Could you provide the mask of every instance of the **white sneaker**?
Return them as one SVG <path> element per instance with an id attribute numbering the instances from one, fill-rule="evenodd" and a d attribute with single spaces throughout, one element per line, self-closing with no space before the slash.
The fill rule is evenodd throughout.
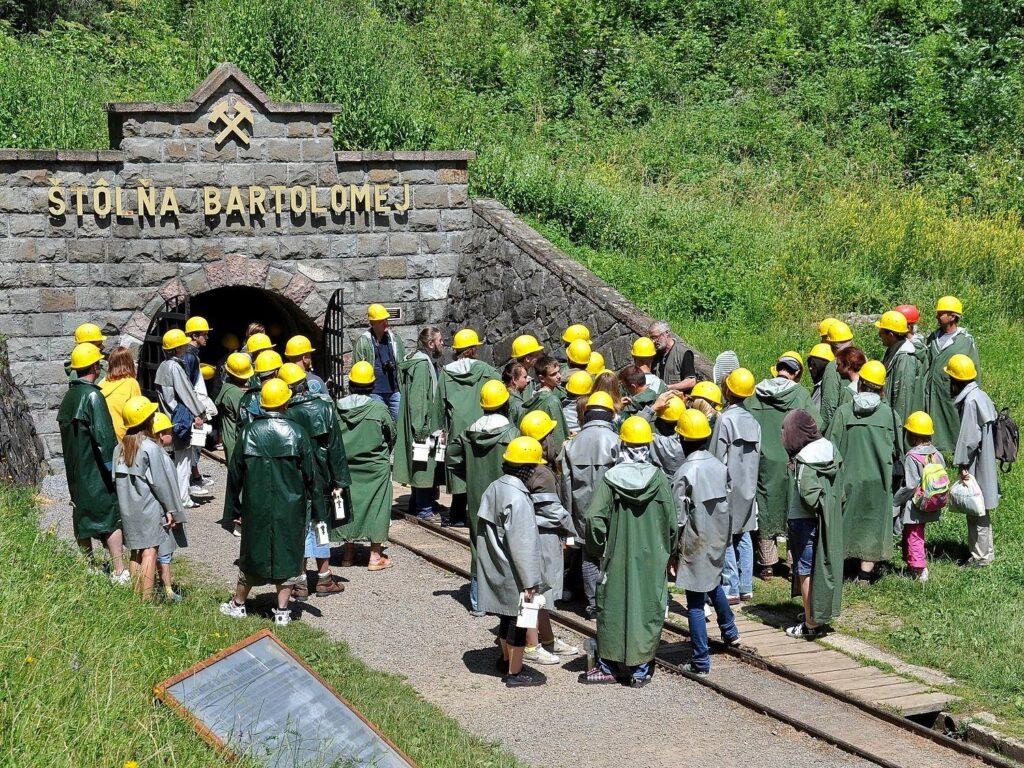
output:
<path id="1" fill-rule="evenodd" d="M 580 653 L 577 647 L 570 645 L 559 638 L 555 638 L 552 644 L 544 644 L 544 650 L 550 653 L 560 656 L 576 656 Z"/>
<path id="2" fill-rule="evenodd" d="M 705 603 L 704 608 L 704 614 L 706 622 L 710 622 L 711 620 L 716 618 L 715 609 L 711 606 Z"/>
<path id="3" fill-rule="evenodd" d="M 561 662 L 558 656 L 545 650 L 542 646 L 538 645 L 533 647 L 527 646 L 524 651 L 524 660 L 530 661 L 542 665 L 555 665 Z"/>
<path id="4" fill-rule="evenodd" d="M 237 605 L 232 598 L 228 601 L 221 604 L 219 609 L 221 614 L 234 618 L 245 618 L 247 614 L 245 605 Z"/>
<path id="5" fill-rule="evenodd" d="M 927 582 L 929 578 L 928 568 L 924 567 L 917 572 L 914 577 L 916 581 L 923 582 Z"/>
<path id="6" fill-rule="evenodd" d="M 111 573 L 110 577 L 110 581 L 113 585 L 122 586 L 131 585 L 131 575 L 129 570 L 126 568 L 118 573 Z"/>
<path id="7" fill-rule="evenodd" d="M 201 485 L 205 488 L 212 487 L 215 483 L 214 479 L 208 476 L 204 475 L 201 481 Z"/>
<path id="8" fill-rule="evenodd" d="M 241 537 L 241 525 L 237 523 L 233 524 L 232 534 L 236 537 Z"/>
<path id="9" fill-rule="evenodd" d="M 291 611 L 287 609 L 281 610 L 277 609 L 273 609 L 274 623 L 277 626 L 285 626 L 292 622 Z"/>
<path id="10" fill-rule="evenodd" d="M 212 497 L 212 493 L 201 485 L 190 485 L 189 492 L 190 496 L 197 498 L 208 498 Z"/>

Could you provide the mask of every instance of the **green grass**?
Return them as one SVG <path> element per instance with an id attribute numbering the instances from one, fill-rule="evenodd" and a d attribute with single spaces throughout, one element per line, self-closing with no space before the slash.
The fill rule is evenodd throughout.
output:
<path id="1" fill-rule="evenodd" d="M 82 558 L 67 544 L 37 527 L 38 514 L 29 492 L 0 484 L 0 549 L 5 563 L 0 573 L 0 742 L 4 747 L 0 765 L 33 768 L 104 766 L 120 768 L 131 760 L 142 766 L 159 765 L 198 768 L 222 763 L 193 730 L 161 704 L 153 704 L 152 686 L 268 625 L 265 619 L 232 620 L 218 614 L 217 606 L 224 596 L 178 568 L 188 590 L 188 600 L 176 605 L 144 605 L 127 590 L 111 586 L 106 579 L 89 573 Z M 283 629 L 278 636 L 420 765 L 458 768 L 468 765 L 512 768 L 522 764 L 497 747 L 472 736 L 396 676 L 367 668 L 344 646 L 300 622 Z"/>

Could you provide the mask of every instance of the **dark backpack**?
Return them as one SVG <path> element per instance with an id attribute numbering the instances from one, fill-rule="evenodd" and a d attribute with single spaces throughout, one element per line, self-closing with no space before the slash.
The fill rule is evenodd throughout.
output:
<path id="1" fill-rule="evenodd" d="M 1000 469 L 1005 473 L 1009 472 L 1017 458 L 1020 440 L 1019 427 L 1010 414 L 1009 409 L 1003 408 L 998 414 L 993 427 L 993 434 L 995 457 L 999 463 Z"/>

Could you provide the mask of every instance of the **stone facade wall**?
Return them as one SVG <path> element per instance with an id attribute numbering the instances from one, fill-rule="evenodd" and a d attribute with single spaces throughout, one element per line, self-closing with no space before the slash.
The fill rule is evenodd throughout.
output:
<path id="1" fill-rule="evenodd" d="M 43 466 L 43 446 L 34 429 L 32 421 L 25 418 L 27 403 L 12 378 L 9 368 L 6 341 L 0 336 L 0 482 L 12 482 L 25 485 L 34 485 L 41 479 Z"/>
<path id="2" fill-rule="evenodd" d="M 476 199 L 472 200 L 474 249 L 462 256 L 457 275 L 450 288 L 450 301 L 446 322 L 448 328 L 473 327 L 486 339 L 481 357 L 500 365 L 509 359 L 512 340 L 521 333 L 532 333 L 557 357 L 563 356 L 562 332 L 569 324 L 582 323 L 591 328 L 593 349 L 604 354 L 608 368 L 617 368 L 629 363 L 632 340 L 646 333 L 653 318 L 552 244 L 495 200 Z M 699 375 L 709 377 L 711 365 L 699 352 L 694 353 Z"/>

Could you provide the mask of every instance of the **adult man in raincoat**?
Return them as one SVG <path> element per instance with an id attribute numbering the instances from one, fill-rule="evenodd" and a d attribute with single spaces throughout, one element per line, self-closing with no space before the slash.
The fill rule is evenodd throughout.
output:
<path id="1" fill-rule="evenodd" d="M 342 565 L 351 565 L 354 560 L 354 542 L 367 539 L 370 543 L 369 571 L 378 571 L 391 567 L 391 560 L 382 554 L 382 545 L 387 542 L 393 497 L 390 457 L 396 438 L 396 428 L 386 405 L 372 396 L 375 372 L 371 362 L 359 361 L 354 364 L 349 374 L 349 394 L 337 401 L 338 416 L 351 483 L 349 487 L 350 501 L 350 519 L 339 527 L 332 529 L 331 539 L 345 543 Z"/>
<path id="2" fill-rule="evenodd" d="M 586 518 L 586 546 L 589 555 L 600 562 L 601 577 L 597 589 L 597 662 L 580 680 L 589 683 L 618 682 L 612 664 L 624 665 L 632 687 L 642 687 L 649 682 L 654 670 L 653 660 L 659 643 L 667 604 L 666 570 L 677 539 L 677 515 L 668 480 L 660 469 L 650 463 L 650 445 L 653 439 L 650 423 L 638 416 L 625 419 L 620 430 L 621 448 L 617 464 L 605 473 L 593 492 Z"/>
<path id="3" fill-rule="evenodd" d="M 954 449 L 960 429 L 960 415 L 951 393 L 949 377 L 945 370 L 953 355 L 964 354 L 973 361 L 976 371 L 980 370 L 980 360 L 973 337 L 960 323 L 963 313 L 963 306 L 959 299 L 953 296 L 944 296 L 937 301 L 936 315 L 939 326 L 928 338 L 927 346 L 929 355 L 925 387 L 924 409 L 932 417 L 935 431 L 932 444 L 941 451 L 948 454 Z"/>
<path id="4" fill-rule="evenodd" d="M 685 590 L 688 622 L 691 640 L 692 658 L 683 668 L 696 675 L 707 675 L 711 669 L 704 604 L 709 600 L 714 608 L 722 639 L 728 646 L 739 643 L 739 634 L 721 582 L 726 552 L 731 543 L 732 529 L 729 508 L 729 481 L 727 467 L 707 450 L 711 429 L 705 415 L 696 409 L 686 409 L 677 423 L 676 429 L 686 457 L 672 479 L 672 489 L 680 528 L 678 551 L 668 569 L 676 576 L 676 586 Z"/>
<path id="5" fill-rule="evenodd" d="M 292 396 L 288 403 L 286 418 L 302 426 L 312 442 L 319 488 L 326 508 L 333 512 L 333 494 L 344 492 L 351 484 L 343 439 L 336 408 L 327 397 L 309 392 L 305 368 L 294 363 L 284 363 L 277 374 L 291 388 Z M 335 580 L 330 570 L 330 546 L 317 544 L 312 520 L 307 531 L 305 557 L 315 557 L 317 569 L 316 595 L 322 597 L 342 592 L 345 588 Z M 293 590 L 293 596 L 299 599 L 308 597 L 308 583 L 300 582 Z"/>
<path id="6" fill-rule="evenodd" d="M 839 374 L 837 361 L 833 359 L 826 366 L 821 379 L 821 392 L 820 423 L 822 429 L 827 429 L 834 413 L 841 403 L 841 390 L 843 383 Z M 833 355 L 853 345 L 853 332 L 845 322 L 831 318 L 831 322 L 823 321 L 824 331 L 824 341 L 830 345 Z"/>
<path id="7" fill-rule="evenodd" d="M 444 366 L 441 372 L 439 385 L 442 403 L 443 426 L 448 444 L 463 434 L 468 425 L 477 420 L 483 413 L 479 403 L 481 389 L 486 381 L 500 379 L 500 374 L 490 365 L 477 359 L 481 342 L 476 332 L 471 329 L 462 329 L 453 336 L 454 361 Z M 466 526 L 466 485 L 462 479 L 448 470 L 446 474 L 446 485 L 453 498 L 447 524 L 455 526 Z"/>
<path id="8" fill-rule="evenodd" d="M 867 361 L 859 370 L 858 391 L 851 402 L 839 407 L 825 436 L 833 442 L 844 461 L 844 488 L 845 498 L 843 520 L 845 557 L 861 560 L 858 580 L 865 585 L 872 583 L 875 563 L 892 557 L 893 525 L 894 465 L 902 471 L 903 443 L 902 418 L 880 399 L 885 383 L 885 368 L 880 361 Z"/>
<path id="9" fill-rule="evenodd" d="M 920 370 L 920 363 L 915 345 L 907 338 L 909 328 L 905 315 L 894 310 L 885 313 L 875 324 L 879 331 L 879 337 L 886 350 L 882 362 L 886 370 L 885 387 L 882 394 L 884 400 L 894 411 L 904 417 L 923 408 L 924 398 L 924 378 Z"/>
<path id="10" fill-rule="evenodd" d="M 113 425 L 106 402 L 96 381 L 100 375 L 102 355 L 97 345 L 84 341 L 73 348 L 70 364 L 75 376 L 70 381 L 57 415 L 67 482 L 72 503 L 74 533 L 82 552 L 92 557 L 92 538 L 102 540 L 110 555 L 114 569 L 110 579 L 116 584 L 130 584 L 130 575 L 123 562 L 123 541 L 119 508 L 111 468 L 113 453 L 117 443 Z"/>
<path id="11" fill-rule="evenodd" d="M 755 381 L 753 373 L 746 368 L 736 368 L 724 380 L 724 395 L 727 405 L 716 420 L 709 450 L 727 469 L 730 487 L 728 501 L 731 524 L 731 539 L 726 551 L 723 578 L 727 598 L 730 604 L 753 598 L 753 548 L 751 534 L 758 526 L 757 506 L 755 502 L 758 483 L 761 443 L 761 427 L 744 406 L 744 402 L 754 393 Z"/>
<path id="12" fill-rule="evenodd" d="M 775 367 L 776 376 L 758 383 L 752 396 L 744 401 L 745 407 L 761 427 L 761 458 L 758 469 L 758 484 L 756 497 L 758 525 L 757 565 L 760 577 L 765 580 L 772 578 L 774 565 L 779 561 L 775 537 L 786 531 L 786 517 L 790 499 L 790 488 L 787 471 L 788 458 L 781 442 L 781 424 L 787 413 L 796 409 L 807 410 L 817 421 L 820 417 L 806 389 L 798 384 L 803 368 L 803 362 L 798 352 L 790 351 L 780 357 Z"/>
<path id="13" fill-rule="evenodd" d="M 375 374 L 374 390 L 371 396 L 386 405 L 394 420 L 398 421 L 401 399 L 399 365 L 406 356 L 403 342 L 400 336 L 388 328 L 391 315 L 382 304 L 371 304 L 367 311 L 369 328 L 356 339 L 353 345 L 352 362 L 364 361 L 372 364 Z"/>
<path id="14" fill-rule="evenodd" d="M 572 439 L 565 443 L 559 456 L 558 464 L 561 468 L 562 484 L 561 498 L 573 517 L 577 530 L 583 531 L 592 495 L 606 471 L 616 464 L 620 449 L 620 441 L 614 427 L 615 412 L 612 398 L 606 392 L 594 392 L 588 399 L 584 413 L 584 420 L 580 432 Z M 582 578 L 588 618 L 593 618 L 596 611 L 596 590 L 600 572 L 597 560 L 589 557 L 584 552 L 582 559 Z"/>
<path id="15" fill-rule="evenodd" d="M 950 391 L 960 416 L 960 426 L 954 453 L 953 464 L 959 468 L 962 480 L 972 475 L 978 483 L 984 496 L 986 515 L 979 517 L 967 516 L 970 556 L 966 564 L 971 567 L 983 567 L 991 564 L 995 558 L 991 524 L 991 513 L 998 505 L 1000 497 L 993 434 L 997 413 L 991 398 L 977 384 L 977 370 L 973 360 L 968 355 L 954 355 L 946 365 L 946 373 L 950 380 Z"/>
<path id="16" fill-rule="evenodd" d="M 252 587 L 273 583 L 277 589 L 277 607 L 273 612 L 276 625 L 287 625 L 292 620 L 288 605 L 293 586 L 305 579 L 302 566 L 308 514 L 316 521 L 330 522 L 317 474 L 314 445 L 303 427 L 284 416 L 292 393 L 284 381 L 273 377 L 262 385 L 260 398 L 261 414 L 241 429 L 229 469 L 225 503 L 225 517 L 242 519 L 238 581 L 234 597 L 220 606 L 221 613 L 238 619 L 246 616 L 245 600 Z"/>
<path id="17" fill-rule="evenodd" d="M 410 511 L 420 519 L 435 520 L 433 506 L 436 501 L 438 489 L 437 467 L 432 440 L 440 435 L 442 427 L 441 415 L 442 411 L 437 364 L 443 352 L 443 339 L 440 329 L 430 325 L 420 330 L 417 342 L 417 349 L 399 363 L 399 386 L 403 396 L 399 410 L 398 433 L 394 458 L 393 475 L 395 482 L 412 486 Z M 414 443 L 428 443 L 428 456 L 425 462 L 416 462 L 413 457 Z"/>
<path id="18" fill-rule="evenodd" d="M 476 554 L 477 517 L 481 499 L 486 488 L 502 474 L 503 455 L 508 445 L 520 434 L 518 428 L 508 420 L 509 391 L 500 381 L 490 380 L 481 387 L 479 405 L 483 414 L 467 427 L 463 433 L 449 443 L 446 453 L 446 463 L 450 474 L 459 478 L 466 488 L 467 518 L 470 530 L 471 561 L 470 612 L 478 618 L 486 615 L 478 606 L 478 582 L 475 574 Z"/>

